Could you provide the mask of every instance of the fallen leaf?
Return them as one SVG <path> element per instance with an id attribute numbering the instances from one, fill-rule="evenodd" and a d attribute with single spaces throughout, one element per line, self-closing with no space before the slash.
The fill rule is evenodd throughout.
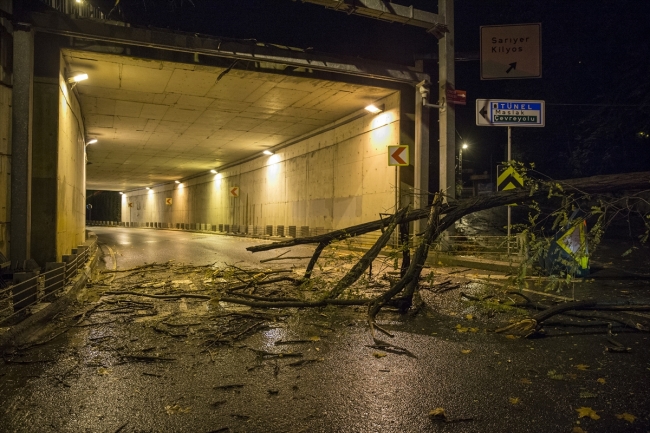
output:
<path id="1" fill-rule="evenodd" d="M 468 320 L 473 320 L 474 318 L 475 317 L 471 314 L 468 314 L 464 317 Z"/>
<path id="2" fill-rule="evenodd" d="M 434 409 L 430 410 L 429 415 L 430 418 L 437 420 L 446 420 L 446 416 L 444 408 L 439 407 Z"/>
<path id="3" fill-rule="evenodd" d="M 605 384 L 606 382 L 607 381 L 603 378 L 599 378 L 598 377 L 597 382 L 601 384 Z"/>
<path id="4" fill-rule="evenodd" d="M 518 397 L 510 397 L 509 400 L 511 404 L 516 405 L 520 403 L 520 398 Z"/>
<path id="5" fill-rule="evenodd" d="M 315 342 L 320 341 L 321 338 L 318 336 L 313 336 L 309 338 L 309 340 Z"/>
<path id="6" fill-rule="evenodd" d="M 108 375 L 112 373 L 112 370 L 108 368 L 100 367 L 99 369 L 98 367 L 97 374 L 100 375 Z"/>
<path id="7" fill-rule="evenodd" d="M 170 415 L 176 413 L 189 413 L 190 411 L 190 407 L 181 407 L 181 406 L 177 404 L 172 406 L 171 405 L 165 406 L 165 409 L 168 415 Z"/>
<path id="8" fill-rule="evenodd" d="M 470 330 L 468 331 L 474 333 L 478 332 L 479 328 L 473 327 L 471 327 L 467 330 Z"/>
<path id="9" fill-rule="evenodd" d="M 580 392 L 580 398 L 593 398 L 597 397 L 597 394 L 591 393 L 592 392 L 582 391 L 584 392 Z"/>
<path id="10" fill-rule="evenodd" d="M 557 374 L 555 370 L 551 370 L 547 372 L 547 376 L 552 379 L 555 380 L 564 380 L 564 376 L 560 374 Z"/>
<path id="11" fill-rule="evenodd" d="M 578 364 L 577 366 L 576 364 L 576 368 L 580 370 L 584 370 L 583 371 L 588 369 L 589 367 L 589 365 L 582 364 Z"/>
<path id="12" fill-rule="evenodd" d="M 521 380 L 520 378 L 520 383 L 525 384 L 530 384 L 533 383 L 529 380 L 531 379 L 526 378 L 522 378 Z"/>
<path id="13" fill-rule="evenodd" d="M 571 432 L 572 433 L 588 433 L 580 427 L 576 426 L 574 426 Z"/>
<path id="14" fill-rule="evenodd" d="M 632 423 L 635 421 L 636 417 L 626 412 L 627 413 L 620 414 L 616 414 L 617 419 L 621 419 L 629 422 Z"/>
<path id="15" fill-rule="evenodd" d="M 374 351 L 373 356 L 377 358 L 382 358 L 387 356 L 387 354 L 382 352 L 375 352 Z"/>
<path id="16" fill-rule="evenodd" d="M 512 340 L 520 338 L 519 336 L 511 335 L 513 334 L 509 334 L 505 336 L 508 339 L 512 339 Z"/>
<path id="17" fill-rule="evenodd" d="M 464 327 L 459 324 L 457 324 L 455 328 L 459 333 L 463 333 L 468 331 L 468 328 L 466 327 Z"/>
<path id="18" fill-rule="evenodd" d="M 579 418 L 588 417 L 594 420 L 596 420 L 600 419 L 600 417 L 592 408 L 588 407 L 581 407 L 577 409 L 576 409 Z"/>
<path id="19" fill-rule="evenodd" d="M 464 349 L 460 351 L 462 352 L 460 353 L 467 354 L 468 354 L 472 351 L 469 349 Z"/>

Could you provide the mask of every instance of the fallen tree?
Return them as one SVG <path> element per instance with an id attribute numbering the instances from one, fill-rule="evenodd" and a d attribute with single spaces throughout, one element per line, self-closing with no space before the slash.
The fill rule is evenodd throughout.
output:
<path id="1" fill-rule="evenodd" d="M 429 248 L 441 234 L 461 218 L 475 212 L 509 204 L 541 202 L 555 196 L 573 197 L 572 202 L 591 199 L 597 195 L 644 190 L 650 189 L 650 172 L 639 172 L 557 181 L 543 181 L 527 179 L 526 188 L 498 192 L 488 196 L 483 196 L 443 203 L 444 198 L 443 194 L 438 194 L 429 208 L 413 210 L 407 212 L 403 209 L 390 217 L 330 232 L 322 235 L 292 239 L 268 244 L 252 246 L 247 248 L 252 253 L 306 244 L 318 244 L 307 267 L 303 282 L 311 277 L 313 269 L 323 250 L 332 242 L 379 230 L 384 231 L 377 242 L 364 256 L 328 294 L 323 302 L 304 303 L 304 306 L 314 306 L 329 305 L 360 277 L 387 242 L 388 238 L 397 225 L 421 219 L 428 218 L 426 228 L 413 259 L 399 280 L 393 284 L 389 290 L 374 299 L 362 301 L 369 304 L 368 315 L 371 327 L 375 326 L 375 318 L 383 306 L 389 304 L 397 307 L 402 311 L 408 310 L 412 303 L 412 298 L 418 284 L 421 272 L 428 254 Z M 284 305 L 268 300 L 270 304 L 257 304 L 261 306 Z M 531 325 L 534 330 L 537 326 L 539 317 L 536 323 Z M 251 300 L 246 300 L 246 305 L 251 305 Z M 228 302 L 237 302 L 231 298 Z M 401 297 L 395 298 L 401 293 Z"/>

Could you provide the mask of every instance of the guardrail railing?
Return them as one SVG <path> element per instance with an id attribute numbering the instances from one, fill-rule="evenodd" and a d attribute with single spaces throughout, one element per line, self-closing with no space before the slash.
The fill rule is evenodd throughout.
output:
<path id="1" fill-rule="evenodd" d="M 13 280 L 10 285 L 0 288 L 0 325 L 6 325 L 19 318 L 31 308 L 35 307 L 39 304 L 53 301 L 72 279 L 76 277 L 87 262 L 96 251 L 97 246 L 95 241 L 88 245 L 80 246 L 73 250 L 73 254 L 63 256 L 63 262 L 47 262 L 44 272 L 17 272 L 13 274 Z"/>

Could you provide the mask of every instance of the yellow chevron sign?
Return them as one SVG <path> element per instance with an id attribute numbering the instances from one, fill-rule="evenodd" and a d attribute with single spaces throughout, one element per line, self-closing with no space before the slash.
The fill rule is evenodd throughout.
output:
<path id="1" fill-rule="evenodd" d="M 497 191 L 508 190 L 518 188 L 523 188 L 524 184 L 524 180 L 522 176 L 512 167 L 508 167 L 500 165 L 496 168 L 499 173 L 497 180 Z"/>
<path id="2" fill-rule="evenodd" d="M 586 269 L 588 266 L 588 254 L 586 250 L 586 221 L 583 220 L 576 223 L 570 228 L 556 242 L 563 250 L 577 261 L 582 269 Z"/>

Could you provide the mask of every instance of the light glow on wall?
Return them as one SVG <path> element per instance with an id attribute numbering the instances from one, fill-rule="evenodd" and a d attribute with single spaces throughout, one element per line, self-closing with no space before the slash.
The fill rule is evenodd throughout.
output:
<path id="1" fill-rule="evenodd" d="M 375 116 L 371 123 L 371 140 L 373 147 L 378 148 L 387 146 L 392 143 L 390 142 L 393 137 L 391 123 L 395 122 L 395 116 L 393 112 L 389 111 Z"/>
<path id="2" fill-rule="evenodd" d="M 220 188 L 223 177 L 222 173 L 217 173 L 214 177 L 214 184 L 215 188 Z"/>
<path id="3" fill-rule="evenodd" d="M 280 169 L 280 163 L 279 165 L 280 159 L 281 161 L 280 155 L 276 154 L 269 156 L 267 168 L 267 173 L 269 180 L 275 180 L 275 179 L 279 173 Z"/>

